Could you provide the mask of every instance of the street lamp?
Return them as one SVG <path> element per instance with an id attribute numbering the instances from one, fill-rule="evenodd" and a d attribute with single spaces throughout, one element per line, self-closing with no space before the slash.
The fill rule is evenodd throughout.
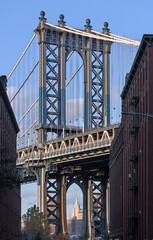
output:
<path id="1" fill-rule="evenodd" d="M 135 115 L 144 116 L 148 117 L 153 118 L 153 115 L 148 114 L 144 113 L 130 112 L 123 112 L 120 114 L 125 115 Z"/>

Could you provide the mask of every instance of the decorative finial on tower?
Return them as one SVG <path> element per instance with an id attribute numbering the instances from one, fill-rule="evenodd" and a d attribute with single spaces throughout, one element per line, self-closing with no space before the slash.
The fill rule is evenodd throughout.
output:
<path id="1" fill-rule="evenodd" d="M 66 26 L 65 25 L 66 22 L 64 20 L 64 15 L 62 14 L 61 13 L 59 17 L 60 19 L 58 22 L 60 27 Z"/>
<path id="2" fill-rule="evenodd" d="M 108 27 L 108 22 L 104 22 L 104 24 L 103 33 L 108 34 L 110 29 Z"/>
<path id="3" fill-rule="evenodd" d="M 85 28 L 86 31 L 90 31 L 92 28 L 91 24 L 90 26 L 91 20 L 90 19 L 86 19 L 86 23 Z"/>
<path id="4" fill-rule="evenodd" d="M 45 12 L 43 11 L 41 11 L 40 14 L 41 17 L 39 17 L 40 23 L 41 21 L 46 22 L 47 19 L 43 16 L 45 16 Z"/>

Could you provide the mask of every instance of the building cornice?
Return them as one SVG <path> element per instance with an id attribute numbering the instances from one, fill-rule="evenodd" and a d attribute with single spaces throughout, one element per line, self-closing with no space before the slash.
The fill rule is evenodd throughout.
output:
<path id="1" fill-rule="evenodd" d="M 139 67 L 144 54 L 149 46 L 153 45 L 153 34 L 144 34 L 142 39 L 138 50 L 135 58 L 130 71 L 127 75 L 126 78 L 125 84 L 123 90 L 121 94 L 121 98 L 124 99 L 125 99 L 127 93 L 135 76 L 137 71 Z"/>
<path id="2" fill-rule="evenodd" d="M 14 127 L 16 131 L 17 134 L 19 131 L 19 129 L 15 116 L 10 103 L 9 100 L 9 99 L 6 92 L 6 87 L 4 81 L 5 76 L 1 76 L 0 79 L 0 95 L 2 98 L 9 114 L 12 121 Z"/>

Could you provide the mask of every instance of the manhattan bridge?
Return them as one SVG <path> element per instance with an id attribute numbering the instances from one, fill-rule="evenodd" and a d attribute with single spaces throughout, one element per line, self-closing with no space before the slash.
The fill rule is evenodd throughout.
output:
<path id="1" fill-rule="evenodd" d="M 37 204 L 40 210 L 48 220 L 51 226 L 54 226 L 55 234 L 62 233 L 67 235 L 66 194 L 70 186 L 75 183 L 81 188 L 83 195 L 83 214 L 82 239 L 95 239 L 95 237 L 102 237 L 103 233 L 109 228 L 109 156 L 111 143 L 119 126 L 121 114 L 120 94 L 124 83 L 125 75 L 129 70 L 135 54 L 140 42 L 116 35 L 111 33 L 106 21 L 101 33 L 93 30 L 89 19 L 86 20 L 86 24 L 83 30 L 73 28 L 67 26 L 62 13 L 57 25 L 48 24 L 43 11 L 41 11 L 39 19 L 39 23 L 34 31 L 34 35 L 11 72 L 8 77 L 8 93 L 10 101 L 16 116 L 20 131 L 17 137 L 17 165 L 24 168 L 24 183 L 37 182 Z"/>

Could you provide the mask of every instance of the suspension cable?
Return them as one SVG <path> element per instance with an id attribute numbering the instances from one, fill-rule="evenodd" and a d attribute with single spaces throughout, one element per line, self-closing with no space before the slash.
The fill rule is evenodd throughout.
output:
<path id="1" fill-rule="evenodd" d="M 11 103 L 17 95 L 22 88 L 29 78 L 30 76 L 33 72 L 37 66 L 39 62 L 40 61 L 38 61 L 33 68 L 25 80 L 19 88 L 13 97 L 10 102 Z"/>
<path id="2" fill-rule="evenodd" d="M 20 62 L 23 57 L 30 46 L 36 35 L 36 33 L 35 33 L 29 43 L 24 51 L 19 59 L 16 64 L 7 78 L 7 80 L 10 78 L 13 73 Z"/>
<path id="3" fill-rule="evenodd" d="M 108 36 L 107 34 L 107 36 L 113 40 L 115 39 L 121 41 L 122 41 L 122 38 L 125 42 L 126 43 L 127 41 L 127 44 L 136 45 L 140 45 L 140 42 L 136 40 L 133 40 L 128 38 L 122 37 L 111 33 L 110 32 Z M 94 33 L 95 33 L 101 36 L 105 36 L 106 37 L 106 34 L 97 32 L 92 30 L 90 31 Z"/>
<path id="4" fill-rule="evenodd" d="M 45 23 L 46 25 L 57 29 L 62 31 L 69 32 L 73 34 L 75 33 L 76 34 L 81 35 L 86 37 L 90 37 L 102 40 L 110 41 L 108 40 L 116 42 L 117 41 L 111 40 L 106 34 L 106 37 L 101 37 L 91 33 L 89 33 L 75 29 L 68 27 L 64 26 L 66 27 L 64 28 L 57 26 L 47 23 Z M 73 30 L 70 30 L 71 29 Z"/>
<path id="5" fill-rule="evenodd" d="M 130 41 L 125 40 L 121 39 L 115 39 L 114 37 L 107 35 L 98 33 L 98 35 L 91 33 L 93 32 L 89 33 L 85 32 L 80 30 L 65 26 L 64 28 L 57 26 L 47 23 L 44 23 L 47 25 L 51 27 L 53 27 L 60 30 L 68 32 L 77 34 L 88 37 L 95 38 L 101 40 L 109 41 L 113 42 L 117 42 L 131 45 L 136 45 L 137 47 L 140 43 L 138 41 L 134 42 L 132 42 L 131 38 Z"/>
<path id="6" fill-rule="evenodd" d="M 38 101 L 39 99 L 38 97 L 35 101 L 30 107 L 27 111 L 21 118 L 18 122 L 18 125 L 23 119 L 29 112 L 34 106 Z M 55 102 L 56 98 L 54 99 L 53 99 L 52 103 Z"/>
<path id="7" fill-rule="evenodd" d="M 17 143 L 30 129 L 31 128 L 32 128 L 35 123 L 40 119 L 38 117 L 29 127 L 17 140 Z"/>
<path id="8" fill-rule="evenodd" d="M 82 67 L 84 64 L 81 64 L 80 66 L 70 79 L 65 86 L 66 88 L 67 86 L 72 80 Z"/>
<path id="9" fill-rule="evenodd" d="M 21 118 L 18 122 L 18 125 L 28 113 L 34 106 L 38 101 L 39 99 L 38 97 L 35 101 L 30 107 L 27 111 Z"/>
<path id="10" fill-rule="evenodd" d="M 122 39 L 123 39 L 136 42 L 140 44 L 140 42 L 136 40 L 134 40 L 124 37 L 116 35 L 112 33 L 110 33 L 111 36 L 118 37 Z"/>
<path id="11" fill-rule="evenodd" d="M 94 33 L 99 34 L 96 36 L 100 35 L 98 36 L 103 36 L 105 38 L 108 38 L 108 41 L 110 38 L 110 41 L 114 41 L 115 39 L 120 42 L 120 40 L 122 44 L 123 43 L 135 45 L 140 45 L 140 42 L 135 40 L 130 39 L 118 36 L 119 35 L 113 35 L 118 38 L 115 38 L 112 36 L 102 33 L 101 33 L 91 30 L 91 33 L 87 33 L 91 35 L 93 33 Z M 64 26 L 68 29 L 72 29 L 71 30 L 81 33 L 79 34 L 82 34 L 82 31 L 77 29 L 72 28 L 67 26 Z M 124 43 L 122 39 L 124 39 L 125 42 Z M 90 37 L 93 37 L 93 34 L 92 36 Z M 98 37 L 97 39 L 99 39 Z M 106 39 L 102 39 L 104 40 Z M 94 35 L 95 36 L 95 34 Z"/>
<path id="12" fill-rule="evenodd" d="M 69 55 L 67 59 L 65 60 L 68 61 L 74 52 L 73 50 Z"/>

